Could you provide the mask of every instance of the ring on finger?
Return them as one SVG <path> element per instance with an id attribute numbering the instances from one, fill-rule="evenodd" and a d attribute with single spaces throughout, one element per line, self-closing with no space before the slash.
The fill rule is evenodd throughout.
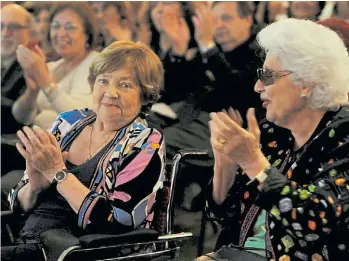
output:
<path id="1" fill-rule="evenodd" d="M 217 137 L 217 142 L 222 145 L 224 145 L 226 143 L 226 139 L 225 139 L 221 137 L 219 137 L 218 139 Z"/>

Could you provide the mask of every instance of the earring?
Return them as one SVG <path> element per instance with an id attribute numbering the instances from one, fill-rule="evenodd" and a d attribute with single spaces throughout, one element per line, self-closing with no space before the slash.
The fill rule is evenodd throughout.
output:
<path id="1" fill-rule="evenodd" d="M 90 45 L 87 41 L 85 44 L 86 49 L 89 49 Z"/>

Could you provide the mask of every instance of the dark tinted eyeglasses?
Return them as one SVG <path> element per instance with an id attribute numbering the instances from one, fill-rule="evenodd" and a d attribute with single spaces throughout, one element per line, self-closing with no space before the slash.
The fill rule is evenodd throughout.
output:
<path id="1" fill-rule="evenodd" d="M 277 71 L 273 71 L 269 69 L 262 68 L 258 68 L 260 69 L 257 69 L 257 73 L 258 79 L 265 85 L 263 86 L 268 86 L 274 84 L 276 79 L 286 76 L 294 72 L 287 70 Z"/>

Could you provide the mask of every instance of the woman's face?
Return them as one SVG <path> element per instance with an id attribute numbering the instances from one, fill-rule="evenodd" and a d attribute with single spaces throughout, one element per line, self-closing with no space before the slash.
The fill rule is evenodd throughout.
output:
<path id="1" fill-rule="evenodd" d="M 125 125 L 129 124 L 140 112 L 142 104 L 141 103 L 141 88 L 133 71 L 129 67 L 124 67 L 109 73 L 105 73 L 98 75 L 95 81 L 93 92 L 93 109 L 101 120 L 105 122 L 113 122 L 117 121 L 122 124 Z"/>
<path id="2" fill-rule="evenodd" d="M 164 13 L 165 13 L 169 10 L 176 13 L 179 16 L 181 16 L 181 7 L 179 3 L 177 2 L 167 1 L 169 2 L 164 1 L 164 2 L 159 1 L 157 2 L 152 2 L 151 5 L 151 18 L 154 25 L 157 31 L 160 33 L 163 31 L 162 26 L 162 21 Z"/>
<path id="3" fill-rule="evenodd" d="M 57 53 L 63 57 L 70 57 L 75 56 L 82 53 L 86 51 L 86 46 L 87 38 L 82 18 L 74 11 L 70 9 L 64 9 L 55 15 L 51 23 L 50 28 L 50 35 L 52 46 Z"/>
<path id="4" fill-rule="evenodd" d="M 263 107 L 267 110 L 266 116 L 267 120 L 274 123 L 279 126 L 285 127 L 294 114 L 304 109 L 307 105 L 307 99 L 301 97 L 302 92 L 302 88 L 294 83 L 292 81 L 291 77 L 292 73 L 285 76 L 275 79 L 273 84 L 266 86 L 259 79 L 255 85 L 255 91 L 259 93 L 262 101 L 263 101 Z M 268 54 L 264 63 L 263 69 L 268 70 L 275 72 L 281 72 L 289 68 L 282 68 L 280 62 L 276 59 Z M 284 75 L 287 73 L 283 73 Z"/>

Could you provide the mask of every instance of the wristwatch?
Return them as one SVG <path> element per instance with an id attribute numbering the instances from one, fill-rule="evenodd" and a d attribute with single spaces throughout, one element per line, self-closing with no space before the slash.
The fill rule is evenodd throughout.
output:
<path id="1" fill-rule="evenodd" d="M 252 185 L 256 186 L 256 187 L 265 182 L 269 175 L 270 169 L 270 167 L 268 167 L 264 169 L 257 174 L 254 178 L 255 179 L 250 180 L 246 185 Z"/>
<path id="2" fill-rule="evenodd" d="M 67 178 L 67 172 L 64 170 L 60 170 L 62 171 L 58 171 L 55 175 L 53 179 L 51 184 L 56 187 L 56 186 Z"/>

